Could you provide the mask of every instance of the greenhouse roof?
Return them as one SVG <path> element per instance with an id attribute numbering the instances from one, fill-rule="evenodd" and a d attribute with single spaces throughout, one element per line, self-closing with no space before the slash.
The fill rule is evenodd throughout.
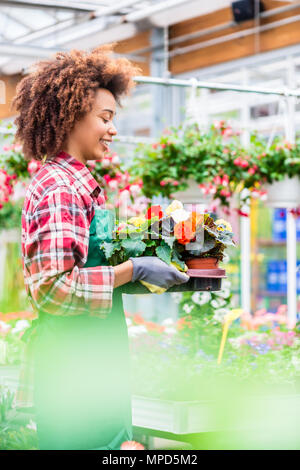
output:
<path id="1" fill-rule="evenodd" d="M 163 27 L 231 5 L 230 0 L 213 0 L 209 2 L 202 2 L 198 0 L 121 0 L 113 2 L 109 0 L 92 0 L 88 1 L 76 0 L 30 0 L 0 0 L 0 73 L 10 75 L 27 69 L 35 62 L 50 55 L 58 50 L 68 50 L 73 47 L 89 49 L 101 44 L 130 38 L 139 32 L 152 27 Z"/>

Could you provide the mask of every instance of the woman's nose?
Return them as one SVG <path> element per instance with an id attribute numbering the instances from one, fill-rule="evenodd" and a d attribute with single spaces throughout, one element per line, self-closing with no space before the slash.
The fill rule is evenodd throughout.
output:
<path id="1" fill-rule="evenodd" d="M 115 135 L 117 134 L 117 131 L 115 126 L 112 122 L 109 130 L 109 132 L 110 134 Z"/>

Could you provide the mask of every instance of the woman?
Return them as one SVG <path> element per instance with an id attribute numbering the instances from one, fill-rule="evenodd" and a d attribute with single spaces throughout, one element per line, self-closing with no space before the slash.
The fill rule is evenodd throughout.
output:
<path id="1" fill-rule="evenodd" d="M 24 275 L 27 292 L 38 315 L 38 320 L 27 336 L 33 356 L 34 375 L 33 396 L 40 449 L 119 449 L 123 441 L 132 439 L 130 388 L 130 367 L 127 329 L 119 286 L 142 279 L 166 288 L 186 281 L 190 278 L 155 257 L 132 258 L 116 267 L 107 266 L 97 243 L 97 225 L 102 224 L 101 217 L 94 217 L 106 206 L 103 192 L 86 165 L 89 160 L 101 160 L 109 148 L 110 143 L 117 132 L 113 122 L 121 96 L 129 93 L 134 84 L 133 76 L 140 71 L 124 58 L 113 59 L 111 44 L 94 49 L 91 53 L 74 50 L 69 53 L 57 53 L 54 59 L 40 62 L 35 70 L 19 83 L 13 104 L 19 113 L 15 121 L 17 128 L 16 141 L 22 144 L 25 159 L 45 162 L 33 178 L 27 190 L 22 213 L 22 255 Z"/>

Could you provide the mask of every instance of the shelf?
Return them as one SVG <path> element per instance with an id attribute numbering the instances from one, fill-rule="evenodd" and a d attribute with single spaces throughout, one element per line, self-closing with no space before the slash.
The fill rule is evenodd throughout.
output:
<path id="1" fill-rule="evenodd" d="M 258 239 L 257 241 L 258 245 L 263 246 L 286 246 L 286 241 L 277 242 L 272 240 L 264 239 Z"/>
<path id="2" fill-rule="evenodd" d="M 261 296 L 265 296 L 269 297 L 273 296 L 278 297 L 286 297 L 287 295 L 288 294 L 284 292 L 272 291 L 259 291 L 258 295 Z"/>

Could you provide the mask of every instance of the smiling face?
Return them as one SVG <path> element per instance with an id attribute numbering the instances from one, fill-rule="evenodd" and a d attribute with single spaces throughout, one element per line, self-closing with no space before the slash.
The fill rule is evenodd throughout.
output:
<path id="1" fill-rule="evenodd" d="M 108 90 L 100 87 L 96 92 L 92 110 L 88 113 L 79 121 L 75 125 L 68 138 L 63 150 L 84 164 L 89 160 L 101 160 L 109 150 L 109 144 L 117 133 L 116 129 L 112 121 L 116 112 L 116 101 L 112 93 Z"/>

